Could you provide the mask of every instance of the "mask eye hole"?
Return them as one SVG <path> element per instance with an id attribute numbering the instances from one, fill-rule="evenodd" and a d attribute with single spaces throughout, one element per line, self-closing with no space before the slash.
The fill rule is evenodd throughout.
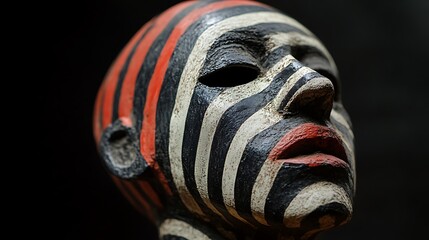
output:
<path id="1" fill-rule="evenodd" d="M 245 84 L 250 82 L 256 79 L 260 73 L 260 69 L 255 66 L 244 64 L 238 64 L 234 65 L 229 65 L 214 71 L 206 75 L 199 78 L 199 81 L 203 84 L 210 87 L 232 87 Z"/>

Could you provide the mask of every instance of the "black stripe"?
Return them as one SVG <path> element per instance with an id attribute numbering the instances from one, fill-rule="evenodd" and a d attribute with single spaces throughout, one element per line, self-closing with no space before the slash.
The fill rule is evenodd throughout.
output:
<path id="1" fill-rule="evenodd" d="M 164 83 L 161 88 L 160 96 L 158 102 L 156 119 L 157 123 L 156 128 L 156 155 L 162 169 L 165 174 L 167 179 L 172 179 L 169 160 L 169 138 L 170 122 L 179 83 L 182 74 L 188 58 L 196 42 L 202 33 L 211 26 L 227 18 L 251 12 L 263 11 L 267 11 L 270 9 L 256 6 L 237 6 L 223 9 L 204 15 L 189 27 L 179 40 L 177 46 L 178 46 L 174 51 L 165 75 Z M 174 184 L 170 184 L 173 190 L 177 192 L 175 188 Z M 197 201 L 201 202 L 200 196 L 196 195 Z M 190 166 L 185 166 L 184 169 L 190 169 Z M 189 156 L 195 156 L 195 149 L 194 152 Z M 200 127 L 194 129 L 199 131 Z M 208 211 L 204 207 L 203 211 Z M 193 182 L 191 186 L 196 185 Z M 205 111 L 203 108 L 201 111 Z"/>
<path id="2" fill-rule="evenodd" d="M 142 187 L 139 184 L 136 180 L 130 180 L 131 183 L 139 194 L 146 202 L 149 206 L 150 206 L 151 210 L 155 210 L 157 208 L 156 205 L 146 193 Z M 151 212 L 155 212 L 157 211 L 153 211 Z"/>
<path id="3" fill-rule="evenodd" d="M 165 191 L 165 188 L 162 183 L 158 180 L 158 178 L 153 171 L 148 171 L 144 173 L 144 177 L 157 195 L 163 207 L 168 205 L 171 199 L 170 200 L 171 196 Z"/>
<path id="4" fill-rule="evenodd" d="M 270 69 L 271 68 L 278 62 L 287 55 L 291 54 L 291 47 L 287 45 L 283 45 L 285 46 L 281 46 L 275 49 L 267 55 L 262 59 L 262 67 L 266 69 Z"/>
<path id="5" fill-rule="evenodd" d="M 119 74 L 118 80 L 114 95 L 113 109 L 112 112 L 112 122 L 117 121 L 115 120 L 119 118 L 118 114 L 120 97 L 124 80 L 127 72 L 128 72 L 128 69 L 130 62 L 134 55 L 136 50 L 142 41 L 151 30 L 153 27 L 154 23 L 152 22 L 150 26 L 148 28 L 138 40 L 135 45 L 134 45 L 125 62 Z"/>
<path id="6" fill-rule="evenodd" d="M 348 171 L 340 171 L 336 168 L 329 165 L 325 165 L 317 167 L 309 167 L 305 165 L 289 164 L 285 164 L 280 170 L 273 184 L 273 186 L 267 198 L 267 201 L 265 207 L 265 216 L 268 223 L 277 226 L 281 226 L 283 221 L 283 216 L 286 209 L 289 205 L 293 198 L 295 198 L 302 189 L 314 183 L 322 181 L 328 181 L 343 187 L 350 197 L 352 192 L 351 188 L 352 184 L 351 173 Z"/>
<path id="7" fill-rule="evenodd" d="M 296 92 L 303 86 L 307 83 L 316 78 L 324 77 L 318 73 L 314 71 L 306 74 L 298 80 L 290 90 L 282 101 L 282 102 L 279 107 L 279 109 L 283 109 L 288 103 Z"/>
<path id="8" fill-rule="evenodd" d="M 147 90 L 149 83 L 155 69 L 156 64 L 161 52 L 163 49 L 170 35 L 178 23 L 192 11 L 203 6 L 207 4 L 202 2 L 198 2 L 191 5 L 183 10 L 175 16 L 171 20 L 162 32 L 156 39 L 151 46 L 141 67 L 137 78 L 134 95 L 133 110 L 133 114 L 135 118 L 135 125 L 137 132 L 140 138 L 141 127 L 142 129 L 143 116 L 145 101 L 146 103 Z"/>
<path id="9" fill-rule="evenodd" d="M 209 174 L 208 183 L 209 196 L 214 202 L 223 203 L 222 188 L 222 182 L 223 170 L 227 153 L 229 149 L 230 145 L 238 130 L 245 121 L 256 112 L 262 108 L 270 101 L 274 99 L 278 92 L 283 86 L 290 76 L 302 66 L 294 61 L 275 77 L 268 87 L 262 91 L 241 101 L 227 110 L 219 121 L 211 148 L 211 153 L 209 165 L 210 170 Z"/>
<path id="10" fill-rule="evenodd" d="M 346 122 L 351 129 L 353 128 L 352 123 L 350 119 L 350 117 L 344 107 L 341 102 L 334 102 L 333 106 L 333 110 L 337 111 L 341 116 L 343 116 L 346 121 Z"/>
<path id="11" fill-rule="evenodd" d="M 124 192 L 125 190 L 126 195 L 124 194 L 125 197 L 129 196 L 127 197 L 130 198 L 126 200 L 128 200 L 133 204 L 135 204 L 132 206 L 136 206 L 139 209 L 141 213 L 145 213 L 145 215 L 147 210 L 145 207 L 140 201 L 135 198 L 134 194 L 132 194 L 126 185 L 122 182 L 124 180 L 120 180 L 116 182 L 115 182 L 118 186 L 119 184 L 118 188 L 123 190 Z M 148 216 L 147 214 L 146 216 Z"/>
<path id="12" fill-rule="evenodd" d="M 353 138 L 351 134 L 349 133 L 350 131 L 341 123 L 336 120 L 334 119 L 336 118 L 330 118 L 331 123 L 342 133 L 345 138 L 345 140 L 351 143 L 353 142 Z"/>
<path id="13" fill-rule="evenodd" d="M 288 118 L 290 119 L 285 119 L 279 122 L 255 136 L 246 147 L 239 165 L 239 170 L 237 174 L 235 188 L 235 204 L 237 212 L 244 218 L 256 225 L 257 223 L 253 218 L 251 211 L 251 198 L 253 186 L 260 171 L 270 152 L 285 134 L 296 127 L 309 121 L 301 118 Z"/>
<path id="14" fill-rule="evenodd" d="M 185 179 L 186 184 L 190 192 L 198 201 L 202 203 L 202 199 L 201 199 L 196 185 L 194 172 L 195 166 L 195 161 L 196 153 L 199 142 L 200 132 L 205 113 L 207 109 L 214 99 L 218 97 L 224 88 L 211 88 L 204 85 L 198 83 L 194 91 L 191 101 L 187 116 L 185 126 L 185 136 L 183 140 L 182 153 L 183 168 Z"/>
<path id="15" fill-rule="evenodd" d="M 344 141 L 346 141 L 352 145 L 353 148 L 353 141 L 354 143 L 353 137 L 346 128 L 345 126 L 335 120 L 336 119 L 331 118 L 330 120 L 331 122 L 334 126 L 336 128 L 342 133 L 345 138 Z M 353 149 L 348 149 L 344 143 L 343 146 L 345 150 L 347 158 L 347 162 L 351 165 L 352 162 L 351 162 L 354 156 Z"/>

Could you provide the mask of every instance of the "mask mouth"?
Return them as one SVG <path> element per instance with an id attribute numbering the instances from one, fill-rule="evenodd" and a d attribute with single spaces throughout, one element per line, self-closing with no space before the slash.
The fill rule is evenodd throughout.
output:
<path id="1" fill-rule="evenodd" d="M 274 148 L 270 157 L 272 159 L 276 161 L 281 161 L 292 164 L 303 164 L 312 167 L 323 165 L 330 165 L 335 167 L 350 168 L 346 152 L 341 139 L 335 132 L 335 131 L 328 127 L 311 123 L 305 123 L 293 129 L 284 136 L 277 144 Z"/>

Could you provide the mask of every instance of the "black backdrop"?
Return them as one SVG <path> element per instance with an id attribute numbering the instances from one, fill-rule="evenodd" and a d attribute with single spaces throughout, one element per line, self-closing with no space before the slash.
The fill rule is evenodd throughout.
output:
<path id="1" fill-rule="evenodd" d="M 429 131 L 427 123 L 429 115 L 427 89 L 429 78 L 427 71 L 429 51 L 429 0 L 356 0 L 352 1 L 334 0 L 293 0 L 283 1 L 265 0 L 264 2 L 277 7 L 304 24 L 324 42 L 336 61 L 343 81 L 343 99 L 354 123 L 357 152 L 357 192 L 354 216 L 350 224 L 324 235 L 321 239 L 415 239 L 419 236 L 424 236 L 429 225 L 426 195 L 429 189 L 428 171 L 429 159 L 427 135 Z M 157 233 L 147 220 L 136 213 L 114 187 L 102 166 L 96 152 L 91 130 L 92 109 L 97 90 L 109 66 L 123 46 L 142 24 L 155 14 L 159 13 L 178 1 L 97 0 L 65 2 L 63 7 L 55 6 L 55 11 L 46 11 L 44 24 L 48 33 L 45 42 L 52 55 L 49 67 L 47 94 L 43 93 L 43 116 L 50 118 L 41 125 L 47 136 L 54 140 L 47 145 L 46 153 L 52 160 L 47 173 L 50 179 L 43 212 L 50 220 L 41 231 L 47 236 L 53 236 L 57 239 L 152 239 Z"/>

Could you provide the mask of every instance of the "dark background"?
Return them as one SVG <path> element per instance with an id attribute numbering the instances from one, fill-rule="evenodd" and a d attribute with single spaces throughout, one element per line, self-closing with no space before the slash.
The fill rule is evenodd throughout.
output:
<path id="1" fill-rule="evenodd" d="M 341 0 L 293 0 L 283 1 L 265 0 L 264 2 L 280 9 L 305 25 L 323 41 L 336 61 L 343 81 L 343 101 L 352 118 L 356 140 L 357 172 L 357 191 L 354 216 L 350 224 L 324 235 L 321 239 L 416 239 L 427 234 L 428 221 L 427 198 L 429 187 L 428 173 L 429 160 L 427 135 L 429 131 L 427 122 L 429 117 L 428 101 L 429 11 L 429 0 L 388 0 L 384 1 L 364 0 L 345 1 Z M 42 94 L 44 121 L 41 126 L 46 136 L 53 141 L 43 143 L 50 162 L 47 174 L 50 179 L 45 196 L 43 212 L 49 220 L 40 230 L 44 236 L 59 239 L 151 239 L 157 232 L 146 219 L 137 214 L 115 188 L 101 165 L 92 136 L 91 123 L 93 105 L 97 90 L 109 66 L 124 45 L 139 28 L 150 18 L 178 1 L 166 1 L 97 0 L 64 2 L 64 6 L 54 6 L 55 10 L 43 12 L 43 37 L 50 55 L 43 83 L 47 83 Z"/>

